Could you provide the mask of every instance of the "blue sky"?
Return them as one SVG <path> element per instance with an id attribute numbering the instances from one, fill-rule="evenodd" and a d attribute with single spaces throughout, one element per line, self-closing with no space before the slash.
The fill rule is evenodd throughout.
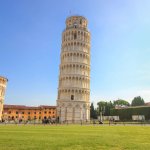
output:
<path id="1" fill-rule="evenodd" d="M 43 104 L 48 105 L 56 105 L 59 70 L 61 43 L 61 34 L 65 27 L 65 21 L 68 16 L 73 15 L 83 15 L 89 20 L 89 29 L 91 33 L 91 102 L 96 103 L 101 100 L 114 100 L 120 98 L 130 101 L 136 96 L 142 96 L 145 101 L 150 101 L 150 27 L 150 0 L 76 0 L 15 0 L 0 0 L 0 56 L 1 60 L 0 69 L 0 75 L 9 78 L 6 94 L 5 104 L 12 104 L 39 105 Z"/>

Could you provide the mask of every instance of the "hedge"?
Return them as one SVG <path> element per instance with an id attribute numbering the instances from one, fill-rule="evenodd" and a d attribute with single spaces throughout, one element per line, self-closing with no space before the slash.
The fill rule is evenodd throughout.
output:
<path id="1" fill-rule="evenodd" d="M 122 120 L 132 120 L 132 115 L 143 115 L 145 116 L 145 120 L 150 120 L 150 107 L 130 107 L 132 108 L 127 108 L 115 109 L 111 109 L 110 113 L 112 117 L 113 116 L 119 116 L 119 119 Z"/>

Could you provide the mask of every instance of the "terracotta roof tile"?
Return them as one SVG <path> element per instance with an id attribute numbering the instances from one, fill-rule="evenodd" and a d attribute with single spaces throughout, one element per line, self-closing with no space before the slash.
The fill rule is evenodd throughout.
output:
<path id="1" fill-rule="evenodd" d="M 37 106 L 32 106 L 18 105 L 4 105 L 4 109 L 39 109 L 50 108 L 54 108 L 54 109 L 57 107 L 55 106 L 42 105 L 35 107 Z"/>

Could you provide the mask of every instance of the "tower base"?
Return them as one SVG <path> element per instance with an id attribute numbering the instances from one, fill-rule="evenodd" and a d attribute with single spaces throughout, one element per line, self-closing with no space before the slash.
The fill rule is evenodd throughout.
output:
<path id="1" fill-rule="evenodd" d="M 57 107 L 57 114 L 59 118 L 59 123 L 75 123 L 80 124 L 84 122 L 85 123 L 90 121 L 90 110 L 89 103 L 83 102 L 76 102 L 72 103 L 66 102 L 60 103 L 60 101 Z"/>

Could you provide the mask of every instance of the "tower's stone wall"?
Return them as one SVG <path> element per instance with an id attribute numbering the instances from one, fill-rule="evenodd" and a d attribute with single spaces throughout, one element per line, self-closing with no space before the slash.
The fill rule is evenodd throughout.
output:
<path id="1" fill-rule="evenodd" d="M 5 93 L 6 85 L 8 80 L 5 78 L 0 76 L 0 119 L 1 121 L 3 108 L 4 102 Z"/>
<path id="2" fill-rule="evenodd" d="M 61 59 L 60 69 L 59 82 L 58 94 L 57 105 L 57 114 L 59 117 L 60 122 L 74 122 L 89 121 L 90 119 L 90 34 L 87 28 L 87 26 L 88 20 L 81 16 L 73 16 L 66 19 L 66 28 L 62 34 L 62 38 Z"/>

